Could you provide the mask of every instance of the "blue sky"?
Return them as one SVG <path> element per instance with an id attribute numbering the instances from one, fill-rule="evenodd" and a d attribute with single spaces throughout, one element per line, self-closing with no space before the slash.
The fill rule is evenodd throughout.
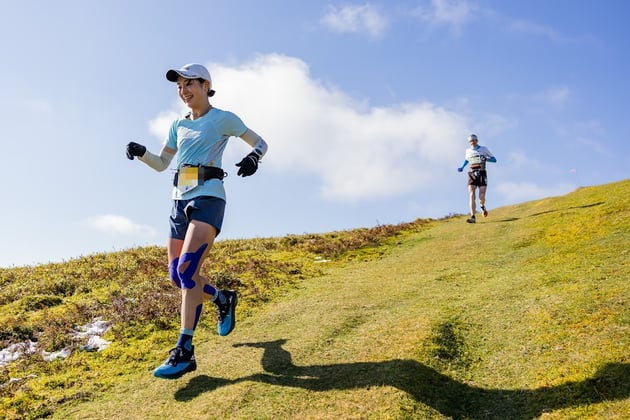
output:
<path id="1" fill-rule="evenodd" d="M 277 236 L 351 229 L 468 212 L 465 175 L 455 171 L 463 160 L 467 134 L 474 132 L 499 160 L 489 167 L 488 209 L 492 208 L 567 193 L 578 187 L 628 179 L 629 96 L 630 2 L 623 0 L 539 0 L 517 1 L 479 0 L 398 0 L 359 2 L 273 0 L 189 1 L 185 5 L 161 0 L 55 1 L 24 0 L 4 3 L 0 21 L 1 68 L 0 73 L 4 189 L 1 211 L 0 267 L 62 261 L 94 253 L 166 243 L 170 205 L 170 171 L 159 173 L 124 156 L 125 143 L 134 140 L 158 153 L 170 121 L 184 111 L 172 83 L 165 81 L 166 70 L 194 61 L 208 66 L 217 92 L 212 105 L 235 112 L 268 142 L 270 149 L 255 177 L 237 178 L 234 165 L 250 150 L 240 139 L 232 139 L 224 156 L 228 205 L 221 239 Z"/>

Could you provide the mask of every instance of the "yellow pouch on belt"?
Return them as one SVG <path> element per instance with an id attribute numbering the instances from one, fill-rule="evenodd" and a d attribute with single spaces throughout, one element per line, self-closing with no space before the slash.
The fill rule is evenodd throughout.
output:
<path id="1" fill-rule="evenodd" d="M 183 193 L 191 190 L 199 185 L 199 166 L 182 166 L 179 170 L 178 178 L 177 183 L 177 188 Z"/>

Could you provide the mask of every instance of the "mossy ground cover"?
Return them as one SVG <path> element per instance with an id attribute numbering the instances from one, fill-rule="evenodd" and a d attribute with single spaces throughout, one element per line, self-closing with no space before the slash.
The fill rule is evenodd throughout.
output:
<path id="1" fill-rule="evenodd" d="M 178 294 L 168 285 L 164 249 L 157 247 L 93 256 L 61 264 L 0 270 L 0 332 L 3 345 L 29 338 L 51 351 L 70 344 L 63 338 L 69 330 L 100 315 L 115 324 L 106 337 L 113 345 L 100 352 L 74 352 L 69 358 L 45 363 L 37 354 L 0 368 L 2 416 L 6 418 L 180 418 L 185 411 L 187 418 L 517 418 L 624 418 L 630 410 L 630 324 L 628 246 L 630 242 L 630 180 L 603 186 L 583 188 L 568 195 L 491 210 L 490 216 L 471 226 L 458 217 L 318 235 L 232 241 L 218 244 L 205 273 L 220 285 L 237 288 L 242 295 L 237 328 L 229 337 L 217 337 L 212 314 L 207 313 L 196 335 L 198 370 L 172 382 L 153 379 L 150 371 L 163 360 L 178 331 Z"/>

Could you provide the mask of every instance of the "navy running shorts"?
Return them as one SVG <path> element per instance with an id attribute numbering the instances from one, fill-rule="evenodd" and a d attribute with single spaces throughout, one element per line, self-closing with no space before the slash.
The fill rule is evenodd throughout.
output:
<path id="1" fill-rule="evenodd" d="M 217 236 L 221 231 L 226 203 L 223 199 L 211 196 L 201 196 L 186 200 L 173 200 L 173 204 L 171 214 L 169 219 L 170 225 L 170 238 L 184 240 L 188 226 L 191 220 L 198 220 L 209 224 L 216 228 L 217 232 Z"/>

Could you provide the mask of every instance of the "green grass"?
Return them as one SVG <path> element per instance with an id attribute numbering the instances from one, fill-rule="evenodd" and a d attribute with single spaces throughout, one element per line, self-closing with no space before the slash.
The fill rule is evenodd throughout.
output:
<path id="1" fill-rule="evenodd" d="M 198 370 L 172 382 L 153 379 L 151 370 L 164 360 L 178 333 L 178 294 L 168 285 L 164 248 L 155 247 L 91 256 L 58 264 L 0 270 L 0 338 L 2 346 L 32 338 L 47 351 L 78 345 L 66 333 L 99 315 L 115 324 L 106 337 L 114 344 L 98 353 L 76 351 L 67 359 L 44 363 L 37 354 L 0 368 L 0 418 L 183 418 L 255 418 L 433 418 L 482 419 L 627 418 L 630 411 L 630 257 L 630 180 L 616 183 L 580 189 L 570 194 L 492 210 L 490 216 L 471 226 L 459 217 L 324 234 L 219 242 L 204 270 L 220 286 L 237 288 L 241 296 L 237 328 L 229 337 L 217 337 L 214 315 L 207 309 L 195 339 Z"/>

